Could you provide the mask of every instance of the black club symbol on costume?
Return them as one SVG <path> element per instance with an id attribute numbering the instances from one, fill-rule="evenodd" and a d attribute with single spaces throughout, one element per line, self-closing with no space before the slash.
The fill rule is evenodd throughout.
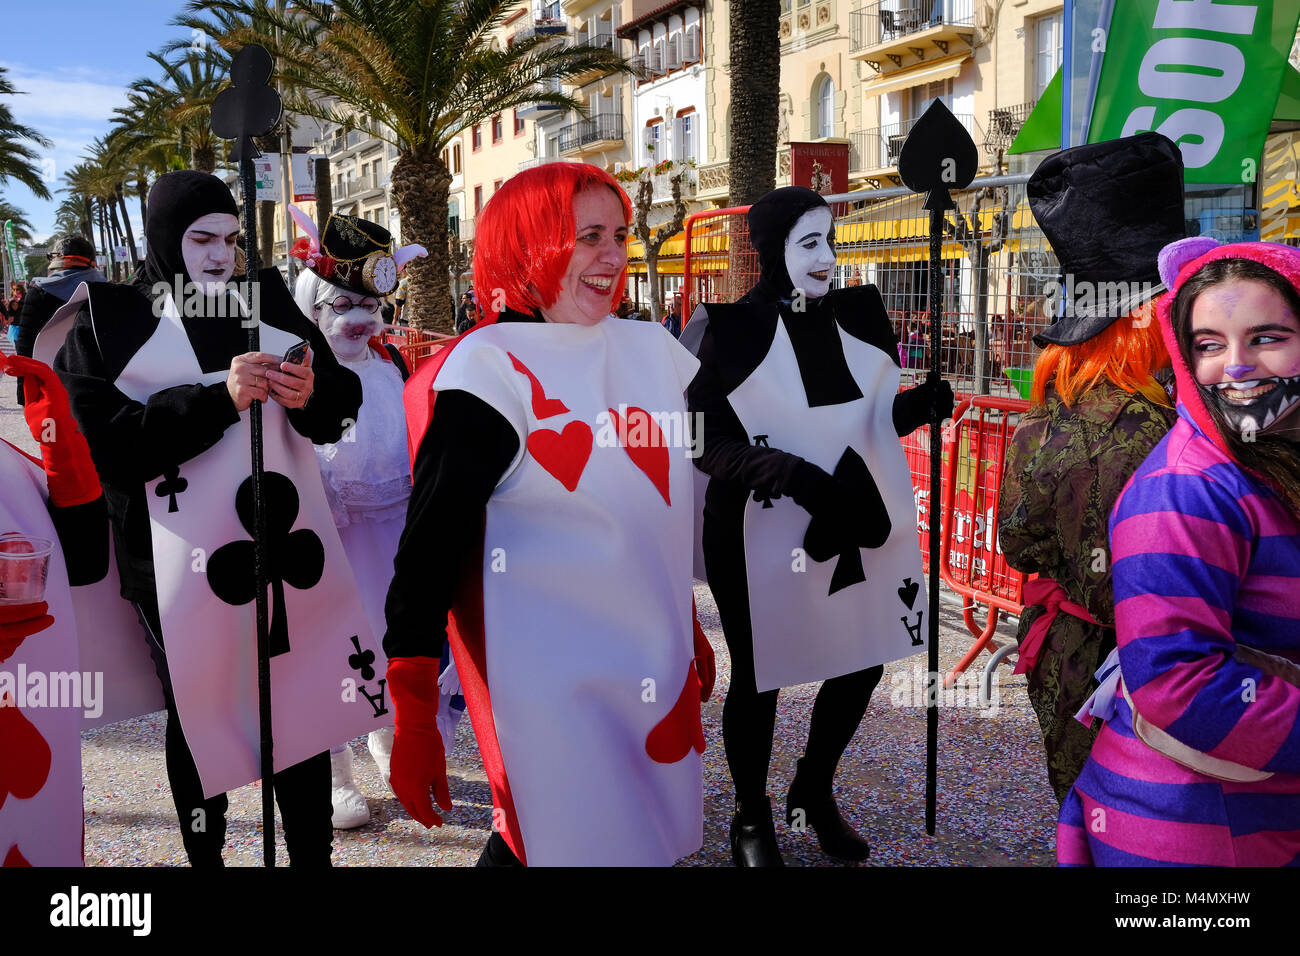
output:
<path id="1" fill-rule="evenodd" d="M 360 672 L 363 680 L 368 681 L 374 678 L 376 673 L 374 668 L 375 654 L 373 650 L 369 649 L 362 650 L 358 636 L 352 636 L 350 639 L 356 649 L 356 653 L 349 655 L 348 660 L 349 667 Z"/>
<path id="2" fill-rule="evenodd" d="M 171 467 L 164 472 L 164 480 L 157 485 L 154 492 L 157 497 L 169 497 L 168 513 L 175 513 L 179 510 L 176 498 L 177 494 L 185 493 L 189 484 L 186 479 L 179 477 L 179 467 Z"/>
<path id="3" fill-rule="evenodd" d="M 282 474 L 267 471 L 264 478 L 267 525 L 267 575 L 273 595 L 270 628 L 270 652 L 273 657 L 290 651 L 283 587 L 284 582 L 299 590 L 308 590 L 321 580 L 324 567 L 324 550 L 320 537 L 309 528 L 290 531 L 299 514 L 299 496 L 291 480 Z M 213 553 L 207 564 L 207 578 L 213 593 L 224 602 L 236 606 L 248 604 L 256 598 L 253 540 L 241 540 L 226 544 Z M 254 533 L 252 476 L 241 483 L 236 495 L 236 511 L 245 532 Z"/>

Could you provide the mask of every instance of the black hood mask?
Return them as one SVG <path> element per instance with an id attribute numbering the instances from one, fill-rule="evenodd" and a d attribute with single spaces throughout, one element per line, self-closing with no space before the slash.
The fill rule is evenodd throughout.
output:
<path id="1" fill-rule="evenodd" d="M 157 179 L 149 193 L 147 219 L 145 230 L 148 246 L 144 263 L 135 286 L 148 297 L 153 298 L 152 287 L 157 283 L 163 283 L 174 290 L 178 276 L 184 284 L 194 281 L 186 270 L 181 249 L 181 242 L 185 232 L 197 219 L 215 212 L 238 216 L 238 210 L 234 198 L 226 184 L 213 175 L 191 170 L 166 172 Z M 209 300 L 209 308 L 204 314 L 214 314 L 212 296 Z"/>
<path id="2" fill-rule="evenodd" d="M 750 207 L 747 218 L 750 240 L 757 253 L 760 269 L 760 279 L 739 302 L 773 302 L 793 296 L 794 287 L 785 265 L 785 245 L 790 232 L 800 217 L 810 210 L 829 206 L 819 194 L 803 186 L 790 186 L 776 189 L 766 194 Z"/>

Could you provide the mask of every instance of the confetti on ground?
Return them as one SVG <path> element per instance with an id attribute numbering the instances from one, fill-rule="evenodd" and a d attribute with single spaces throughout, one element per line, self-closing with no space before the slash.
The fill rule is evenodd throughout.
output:
<path id="1" fill-rule="evenodd" d="M 933 838 L 924 832 L 925 746 L 924 655 L 888 665 L 862 724 L 841 762 L 835 792 L 844 818 L 872 843 L 871 865 L 935 866 L 1050 865 L 1054 862 L 1056 804 L 1046 778 L 1041 740 L 1022 677 L 1000 667 L 993 707 L 980 707 L 971 684 L 959 686 L 940 710 L 937 833 Z M 186 861 L 167 784 L 163 749 L 165 715 L 155 714 L 83 734 L 86 864 L 94 866 L 185 865 Z M 441 828 L 426 830 L 410 819 L 383 783 L 362 738 L 352 742 L 356 779 L 373 812 L 370 824 L 352 831 L 335 831 L 333 864 L 360 866 L 472 866 L 491 830 L 491 797 L 468 719 L 462 721 L 447 767 L 454 808 Z M 712 594 L 702 585 L 695 588 L 700 619 L 717 655 L 717 687 L 703 714 L 708 747 L 704 755 L 704 846 L 681 864 L 692 866 L 731 866 L 728 834 L 734 799 L 721 738 L 722 702 L 729 679 L 729 660 Z M 804 744 L 817 686 L 811 683 L 781 693 L 769 784 L 781 850 L 788 865 L 839 865 L 820 851 L 812 832 L 794 833 L 784 823 L 785 794 Z M 260 787 L 256 783 L 229 794 L 226 865 L 261 865 Z M 957 606 L 943 604 L 941 618 L 941 668 L 951 668 L 972 641 Z M 998 629 L 999 640 L 1015 633 L 1005 622 Z M 278 863 L 287 863 L 281 839 Z"/>

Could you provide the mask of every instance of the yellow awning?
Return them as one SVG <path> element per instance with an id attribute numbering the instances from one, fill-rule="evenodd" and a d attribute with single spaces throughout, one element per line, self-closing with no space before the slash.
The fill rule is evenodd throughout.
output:
<path id="1" fill-rule="evenodd" d="M 671 256 L 683 256 L 685 249 L 685 236 L 684 231 L 676 234 L 664 242 L 659 251 L 660 258 Z M 643 260 L 645 252 L 644 244 L 638 239 L 629 238 L 627 245 L 628 256 L 629 260 Z"/>
<path id="2" fill-rule="evenodd" d="M 929 63 L 922 68 L 893 72 L 880 77 L 875 82 L 864 85 L 863 92 L 867 95 L 878 95 L 928 83 L 940 81 L 956 77 L 964 64 L 974 53 L 967 52 Z"/>
<path id="3" fill-rule="evenodd" d="M 684 259 L 680 256 L 666 259 L 662 257 L 658 260 L 656 268 L 659 275 L 682 275 L 684 271 Z M 629 261 L 627 273 L 630 275 L 646 275 L 648 270 L 644 260 Z M 693 258 L 692 265 L 694 271 L 699 271 Z"/>

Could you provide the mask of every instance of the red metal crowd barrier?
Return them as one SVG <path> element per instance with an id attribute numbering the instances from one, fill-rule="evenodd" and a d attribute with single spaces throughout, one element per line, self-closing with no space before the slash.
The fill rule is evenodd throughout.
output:
<path id="1" fill-rule="evenodd" d="M 396 346 L 412 375 L 421 364 L 438 351 L 444 343 L 450 341 L 454 336 L 425 332 L 410 327 L 385 325 L 384 342 Z"/>

